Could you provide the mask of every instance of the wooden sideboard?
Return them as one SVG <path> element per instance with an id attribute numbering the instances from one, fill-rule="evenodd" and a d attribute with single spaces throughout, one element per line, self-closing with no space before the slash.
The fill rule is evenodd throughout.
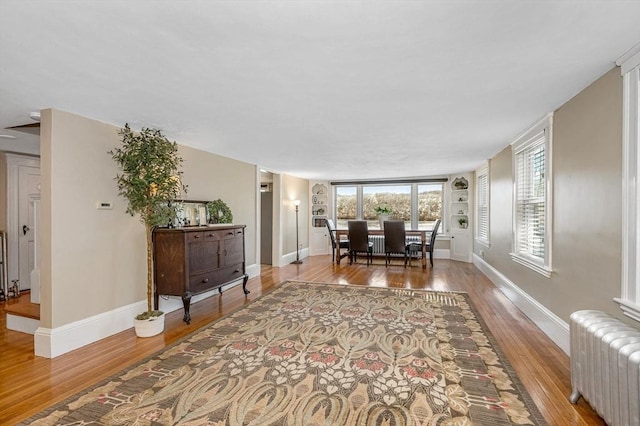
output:
<path id="1" fill-rule="evenodd" d="M 242 279 L 244 294 L 250 293 L 246 288 L 248 278 L 245 267 L 245 225 L 216 225 L 209 227 L 191 227 L 170 229 L 166 228 L 156 228 L 153 233 L 153 249 L 155 289 L 155 306 L 158 307 L 159 295 L 181 296 L 184 308 L 184 321 L 190 324 L 190 302 L 193 295 L 217 288 L 222 294 L 222 286 Z"/>

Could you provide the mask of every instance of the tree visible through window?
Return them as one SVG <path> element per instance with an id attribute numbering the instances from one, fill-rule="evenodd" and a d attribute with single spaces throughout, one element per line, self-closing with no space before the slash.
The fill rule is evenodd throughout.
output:
<path id="1" fill-rule="evenodd" d="M 367 221 L 369 229 L 380 229 L 378 215 L 376 208 L 385 207 L 391 210 L 388 218 L 396 220 L 404 220 L 406 229 L 432 229 L 436 220 L 443 217 L 443 182 L 415 183 L 408 182 L 396 184 L 361 184 L 353 186 L 349 185 L 335 185 L 336 217 L 337 228 L 346 228 L 348 220 L 362 219 Z"/>

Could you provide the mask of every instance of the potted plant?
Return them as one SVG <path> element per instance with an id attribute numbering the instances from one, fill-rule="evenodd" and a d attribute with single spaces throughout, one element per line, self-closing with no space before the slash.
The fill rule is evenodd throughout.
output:
<path id="1" fill-rule="evenodd" d="M 458 220 L 458 222 L 460 226 L 460 228 L 465 229 L 467 228 L 468 223 L 468 219 L 465 217 L 460 217 Z"/>
<path id="2" fill-rule="evenodd" d="M 152 246 L 152 232 L 155 226 L 166 225 L 175 219 L 176 212 L 171 204 L 186 188 L 180 181 L 182 159 L 178 154 L 177 143 L 169 141 L 159 130 L 144 128 L 138 133 L 132 131 L 127 123 L 119 132 L 122 145 L 109 152 L 118 165 L 120 170 L 115 178 L 119 192 L 128 202 L 126 211 L 133 216 L 138 214 L 145 227 L 147 247 L 147 310 L 136 317 L 134 323 L 137 335 L 141 337 L 148 337 L 161 333 L 164 329 L 164 313 L 153 309 L 152 302 L 153 279 Z"/>
<path id="3" fill-rule="evenodd" d="M 232 223 L 233 219 L 232 213 L 230 209 L 225 202 L 219 199 L 206 203 L 206 207 L 209 214 L 209 223 L 214 224 L 220 223 L 221 224 L 228 223 Z"/>
<path id="4" fill-rule="evenodd" d="M 378 217 L 380 225 L 380 229 L 384 229 L 384 221 L 388 220 L 393 211 L 389 206 L 385 204 L 381 204 L 374 209 Z"/>

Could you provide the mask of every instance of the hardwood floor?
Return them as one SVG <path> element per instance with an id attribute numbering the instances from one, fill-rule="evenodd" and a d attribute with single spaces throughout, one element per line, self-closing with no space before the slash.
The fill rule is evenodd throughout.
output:
<path id="1" fill-rule="evenodd" d="M 282 268 L 263 267 L 261 275 L 249 280 L 247 287 L 252 293 L 245 298 L 240 285 L 195 304 L 191 308 L 192 323 L 188 326 L 182 322 L 182 311 L 177 311 L 167 314 L 165 332 L 157 337 L 139 339 L 131 329 L 53 359 L 33 356 L 33 336 L 7 330 L 4 310 L 7 302 L 0 302 L 0 425 L 12 425 L 74 394 L 148 356 L 212 321 L 255 299 L 281 282 L 288 279 L 405 288 L 464 291 L 468 292 L 476 308 L 547 421 L 551 425 L 603 425 L 604 423 L 582 398 L 577 406 L 569 404 L 567 397 L 570 393 L 569 358 L 537 328 L 473 265 L 445 260 L 436 260 L 434 268 L 421 269 L 417 267 L 348 265 L 347 261 L 338 266 L 331 263 L 331 256 L 318 256 L 305 259 L 302 265 L 288 265 Z"/>

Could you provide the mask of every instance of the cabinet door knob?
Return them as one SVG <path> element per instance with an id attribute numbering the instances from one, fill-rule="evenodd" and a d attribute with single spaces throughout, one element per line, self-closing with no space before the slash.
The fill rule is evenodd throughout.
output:
<path id="1" fill-rule="evenodd" d="M 233 232 L 228 232 L 228 235 L 233 235 Z"/>
<path id="2" fill-rule="evenodd" d="M 241 270 L 237 269 L 233 271 L 235 272 L 233 273 L 236 273 L 241 272 L 239 271 Z"/>
<path id="3" fill-rule="evenodd" d="M 194 239 L 198 239 L 201 237 L 198 235 L 194 235 Z"/>
<path id="4" fill-rule="evenodd" d="M 210 281 L 208 280 L 210 279 L 206 278 L 202 280 L 202 283 L 207 283 Z"/>

